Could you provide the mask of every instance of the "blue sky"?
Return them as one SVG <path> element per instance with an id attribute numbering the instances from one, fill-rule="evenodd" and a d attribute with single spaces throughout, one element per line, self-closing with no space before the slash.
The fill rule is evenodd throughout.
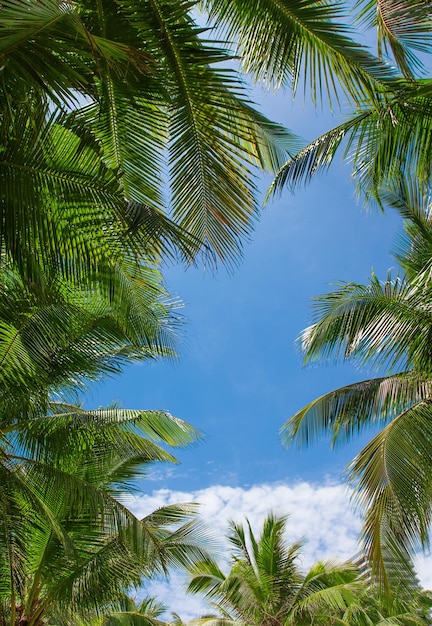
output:
<path id="1" fill-rule="evenodd" d="M 165 272 L 168 289 L 184 301 L 186 322 L 178 361 L 146 363 L 127 369 L 123 375 L 95 388 L 87 398 L 89 406 L 105 405 L 115 399 L 127 408 L 163 409 L 191 423 L 203 433 L 202 442 L 191 448 L 175 452 L 181 464 L 155 468 L 142 484 L 143 493 L 131 506 L 141 516 L 161 505 L 181 501 L 197 501 L 208 524 L 221 537 L 230 518 L 242 522 L 246 515 L 257 530 L 270 509 L 281 514 L 290 514 L 289 541 L 305 538 L 304 567 L 310 566 L 314 560 L 331 557 L 345 559 L 356 553 L 360 521 L 353 511 L 342 475 L 344 468 L 368 438 L 368 434 L 332 452 L 326 440 L 307 450 L 285 450 L 280 443 L 279 428 L 293 413 L 319 395 L 372 374 L 349 365 L 320 364 L 304 367 L 294 340 L 311 321 L 311 297 L 330 290 L 329 284 L 341 281 L 366 282 L 373 268 L 377 276 L 385 278 L 388 269 L 396 267 L 390 252 L 402 222 L 394 212 L 365 211 L 357 201 L 348 165 L 342 163 L 342 154 L 330 171 L 293 195 L 287 190 L 265 208 L 237 271 L 229 275 L 222 267 L 216 275 L 201 268 L 170 267 Z M 339 117 L 292 100 L 289 94 L 254 91 L 254 97 L 267 115 L 309 140 L 337 123 Z M 154 582 L 146 589 L 166 601 L 184 619 L 195 617 L 204 610 L 202 603 L 184 597 L 185 579 L 175 575 L 170 583 Z M 432 587 L 432 573 L 428 558 L 419 558 L 418 569 L 424 586 Z M 271 177 L 263 177 L 259 184 L 263 197 Z"/>
<path id="2" fill-rule="evenodd" d="M 129 368 L 122 377 L 110 381 L 90 394 L 89 401 L 93 406 L 116 400 L 128 408 L 164 409 L 189 422 L 202 431 L 204 438 L 195 448 L 179 452 L 180 466 L 152 474 L 153 481 L 170 488 L 201 488 L 212 484 L 247 485 L 270 480 L 319 479 L 325 475 L 338 476 L 358 444 L 331 453 L 327 443 L 307 451 L 283 450 L 277 432 L 291 414 L 322 393 L 370 375 L 348 366 L 320 365 L 304 367 L 295 339 L 311 320 L 310 296 L 327 291 L 330 283 L 342 280 L 366 282 L 372 267 L 380 277 L 394 264 L 389 252 L 401 222 L 392 211 L 384 215 L 377 210 L 368 213 L 356 202 L 354 185 L 350 181 L 350 168 L 341 163 L 293 195 L 286 189 L 281 197 L 269 203 L 256 226 L 251 243 L 244 247 L 244 257 L 237 270 L 230 274 L 222 267 L 216 275 L 202 268 L 169 267 L 165 272 L 168 288 L 185 302 L 183 313 L 186 319 L 177 362 L 147 363 Z M 255 95 L 268 115 L 309 140 L 338 119 L 298 103 L 293 106 L 290 96 L 256 91 Z M 259 182 L 263 196 L 271 178 L 266 176 Z"/>

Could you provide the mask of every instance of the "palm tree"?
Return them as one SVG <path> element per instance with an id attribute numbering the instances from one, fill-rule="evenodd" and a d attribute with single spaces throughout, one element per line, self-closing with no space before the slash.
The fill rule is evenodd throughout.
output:
<path id="1" fill-rule="evenodd" d="M 358 184 L 358 190 L 369 200 L 377 201 L 382 207 L 385 203 L 385 188 L 399 179 L 421 180 L 426 190 L 431 186 L 431 148 L 428 139 L 431 127 L 431 103 L 432 83 L 430 77 L 426 77 L 428 64 L 427 56 L 431 51 L 431 39 L 430 6 L 428 1 L 404 0 L 387 0 L 383 2 L 361 0 L 355 4 L 354 23 L 376 29 L 378 56 L 382 62 L 389 61 L 398 67 L 399 75 L 392 81 L 376 82 L 369 91 L 360 83 L 362 92 L 358 95 L 353 92 L 349 93 L 354 100 L 346 119 L 305 146 L 279 170 L 268 193 L 268 197 L 288 186 L 294 187 L 310 180 L 316 172 L 327 169 L 333 161 L 340 148 L 343 148 L 343 157 L 353 162 L 353 175 Z M 332 84 L 330 77 L 324 75 L 326 83 Z M 352 78 L 356 76 L 355 68 L 351 66 Z M 319 65 L 317 71 L 323 73 Z"/>
<path id="2" fill-rule="evenodd" d="M 386 198 L 407 218 L 405 236 L 401 241 L 397 257 L 404 271 L 401 276 L 392 277 L 390 273 L 383 283 L 374 275 L 368 285 L 342 284 L 334 292 L 316 298 L 316 322 L 303 333 L 301 339 L 306 361 L 334 356 L 381 370 L 382 376 L 335 390 L 315 400 L 293 416 L 283 427 L 283 439 L 289 445 L 295 438 L 300 445 L 310 443 L 321 433 L 331 433 L 334 442 L 347 439 L 372 425 L 383 428 L 351 463 L 348 470 L 350 480 L 354 487 L 356 500 L 365 514 L 362 536 L 373 573 L 388 584 L 394 576 L 387 566 L 388 559 L 407 564 L 419 545 L 427 546 L 432 512 L 430 451 L 432 442 L 430 403 L 432 363 L 430 357 L 430 335 L 432 326 L 430 280 L 432 252 L 432 230 L 429 209 L 429 198 L 422 198 L 419 187 L 401 185 L 399 189 L 387 193 Z"/>
<path id="3" fill-rule="evenodd" d="M 31 418 L 2 431 L 0 546 L 0 602 L 2 623 L 38 625 L 52 619 L 56 623 L 67 623 L 70 616 L 83 618 L 116 605 L 123 597 L 123 590 L 157 573 L 166 575 L 170 566 L 187 567 L 205 555 L 201 542 L 203 535 L 196 522 L 193 505 L 175 505 L 164 507 L 139 520 L 125 506 L 119 498 L 133 488 L 133 481 L 151 462 L 176 460 L 155 441 L 179 445 L 193 439 L 193 432 L 188 426 L 166 414 L 113 409 L 88 412 L 81 408 L 52 403 L 49 415 Z"/>
<path id="4" fill-rule="evenodd" d="M 3 143 L 1 167 L 4 194 L 0 224 L 1 244 L 24 272 L 36 279 L 38 264 L 54 263 L 70 272 L 111 265 L 119 253 L 152 260 L 160 254 L 173 254 L 173 246 L 190 263 L 202 249 L 229 262 L 237 255 L 258 210 L 251 168 L 258 166 L 279 173 L 278 182 L 285 177 L 284 161 L 300 146 L 292 135 L 251 108 L 238 75 L 226 67 L 231 57 L 225 49 L 227 39 L 237 41 L 243 69 L 257 79 L 276 86 L 309 82 L 313 98 L 326 91 L 337 102 L 341 88 L 358 107 L 366 102 L 373 109 L 397 96 L 405 109 L 412 106 L 413 71 L 419 63 L 412 50 L 429 50 L 425 33 L 429 25 L 426 1 L 399 0 L 379 4 L 377 21 L 381 53 L 389 46 L 407 79 L 403 81 L 391 67 L 354 40 L 346 24 L 348 5 L 306 0 L 263 1 L 211 0 L 199 3 L 122 0 L 63 2 L 56 0 L 7 0 L 2 4 L 0 53 L 4 59 L 0 92 L 1 128 Z M 194 4 L 203 7 L 222 32 L 222 40 L 206 40 L 207 32 L 195 22 Z M 359 3 L 360 16 L 372 23 L 372 2 Z M 172 201 L 169 208 L 162 193 L 169 181 Z M 165 175 L 166 155 L 169 173 Z"/>
<path id="5" fill-rule="evenodd" d="M 112 407 L 106 410 L 87 411 L 72 402 L 86 382 L 120 371 L 125 363 L 172 353 L 172 331 L 176 321 L 171 303 L 163 301 L 159 272 L 143 268 L 136 277 L 138 288 L 132 296 L 126 283 L 120 304 L 104 289 L 74 288 L 56 272 L 42 289 L 30 284 L 10 268 L 0 273 L 1 384 L 0 406 L 0 602 L 2 623 L 40 624 L 46 619 L 60 620 L 59 613 L 81 615 L 100 610 L 117 600 L 126 586 L 136 585 L 155 572 L 165 573 L 171 564 L 186 566 L 203 555 L 191 507 L 184 505 L 167 507 L 139 521 L 119 498 L 130 490 L 134 481 L 151 462 L 176 460 L 164 447 L 189 445 L 200 435 L 189 425 L 162 411 L 133 411 Z M 154 289 L 142 289 L 141 274 Z"/>
<path id="6" fill-rule="evenodd" d="M 211 601 L 216 614 L 192 620 L 191 625 L 200 626 L 269 626 L 297 624 L 368 626 L 372 624 L 424 624 L 430 624 L 431 594 L 420 589 L 415 580 L 409 589 L 400 585 L 383 595 L 378 587 L 371 585 L 370 572 L 363 562 L 338 564 L 334 562 L 318 562 L 305 573 L 300 570 L 298 563 L 301 547 L 299 543 L 287 545 L 285 539 L 285 518 L 270 514 L 264 522 L 261 534 L 257 539 L 247 521 L 247 530 L 240 524 L 231 523 L 228 539 L 233 549 L 231 569 L 225 575 L 216 562 L 210 559 L 192 566 L 189 592 L 200 594 Z"/>
<path id="7" fill-rule="evenodd" d="M 285 539 L 285 518 L 270 514 L 264 522 L 260 537 L 256 538 L 248 521 L 246 530 L 242 524 L 231 523 L 228 539 L 233 550 L 231 569 L 226 576 L 214 560 L 209 559 L 192 567 L 188 592 L 203 594 L 217 611 L 219 615 L 197 620 L 199 624 L 233 626 L 237 624 L 272 625 L 296 623 L 311 623 L 323 610 L 330 611 L 344 611 L 353 601 L 362 586 L 357 579 L 357 571 L 352 564 L 337 565 L 333 563 L 318 563 L 303 575 L 298 566 L 301 543 L 287 545 Z"/>

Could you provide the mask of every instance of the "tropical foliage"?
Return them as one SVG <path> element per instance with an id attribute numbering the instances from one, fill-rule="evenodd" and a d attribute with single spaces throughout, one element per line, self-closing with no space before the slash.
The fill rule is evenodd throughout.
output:
<path id="1" fill-rule="evenodd" d="M 293 186 L 306 182 L 317 172 L 328 168 L 341 147 L 345 159 L 353 163 L 353 177 L 357 180 L 359 191 L 369 200 L 373 199 L 383 206 L 385 202 L 385 187 L 397 179 L 420 180 L 426 189 L 430 188 L 431 180 L 430 164 L 431 92 L 432 80 L 425 76 L 428 70 L 428 55 L 432 49 L 430 3 L 426 0 L 387 0 L 383 2 L 359 0 L 349 12 L 349 3 L 341 3 L 339 10 L 345 5 L 345 17 L 352 25 L 376 30 L 378 56 L 380 60 L 390 62 L 398 71 L 391 80 L 377 80 L 369 91 L 361 82 L 361 94 L 356 94 L 352 89 L 348 94 L 354 101 L 344 120 L 337 126 L 325 132 L 302 149 L 280 169 L 271 187 L 269 194 L 279 191 L 286 185 Z M 349 76 L 360 78 L 359 71 L 351 63 Z M 319 62 L 314 65 L 311 59 L 310 66 L 319 68 L 321 78 L 323 74 Z M 347 92 L 344 81 L 342 76 L 341 87 Z M 327 76 L 325 84 L 332 84 Z"/>
<path id="2" fill-rule="evenodd" d="M 147 596 L 138 603 L 130 597 L 125 595 L 119 604 L 117 611 L 113 611 L 106 615 L 98 618 L 97 621 L 92 621 L 92 626 L 166 626 L 167 622 L 163 618 L 169 608 L 156 598 Z"/>
<path id="3" fill-rule="evenodd" d="M 118 611 L 111 619 L 134 623 L 147 610 L 146 623 L 158 624 L 159 608 L 149 606 L 121 609 L 125 588 L 172 564 L 189 565 L 202 558 L 190 588 L 215 598 L 223 621 L 325 621 L 330 614 L 343 621 L 361 585 L 353 568 L 319 565 L 305 576 L 295 566 L 299 545 L 286 549 L 282 541 L 283 521 L 269 516 L 260 539 L 233 524 L 230 540 L 239 552 L 227 577 L 192 538 L 195 531 L 188 507 L 171 507 L 138 521 L 116 497 L 145 466 L 152 461 L 174 460 L 159 444 L 185 445 L 197 437 L 193 428 L 163 412 L 129 412 L 114 408 L 89 413 L 75 403 L 74 393 L 87 382 L 120 371 L 124 363 L 173 354 L 178 317 L 156 268 L 162 259 L 179 257 L 190 264 L 202 252 L 208 261 L 234 262 L 259 212 L 254 167 L 277 172 L 274 188 L 302 181 L 330 162 L 345 139 L 364 193 L 388 201 L 383 185 L 403 177 L 411 194 L 418 178 L 421 196 L 430 185 L 430 81 L 417 79 L 423 67 L 417 53 L 430 52 L 430 3 L 425 0 L 358 1 L 356 19 L 378 29 L 378 57 L 356 41 L 347 19 L 347 4 L 307 0 L 191 1 L 147 0 L 3 0 L 0 9 L 0 365 L 0 570 L 0 618 L 3 623 L 35 625 L 99 617 Z M 364 537 L 375 572 L 384 573 L 388 562 L 407 562 L 417 539 L 426 544 L 431 513 L 428 414 L 430 367 L 428 349 L 428 275 L 431 255 L 428 219 L 403 199 L 396 200 L 410 218 L 410 248 L 401 254 L 406 277 L 382 285 L 374 278 L 366 291 L 349 286 L 323 301 L 326 320 L 341 302 L 342 322 L 315 325 L 303 339 L 309 355 L 347 343 L 349 355 L 369 363 L 405 366 L 406 371 L 366 385 L 368 393 L 344 391 L 330 400 L 343 408 L 340 422 L 325 398 L 290 422 L 290 435 L 304 430 L 308 439 L 319 425 L 309 426 L 307 416 L 322 413 L 321 426 L 350 434 L 371 416 L 387 424 L 383 437 L 355 461 L 352 472 L 368 511 Z M 332 103 L 346 97 L 356 107 L 352 117 L 299 152 L 297 138 L 253 109 L 232 60 L 239 52 L 242 69 L 270 86 L 306 86 L 315 101 L 327 95 Z M 218 40 L 201 25 L 196 10 L 202 7 L 222 32 Z M 356 305 L 367 291 L 368 308 L 357 315 Z M 410 471 L 403 473 L 399 459 L 408 457 Z M 382 473 L 383 451 L 388 449 L 385 480 Z M 235 40 L 237 51 L 227 50 Z"/>
<path id="4" fill-rule="evenodd" d="M 171 353 L 172 307 L 160 297 L 159 275 L 147 269 L 148 283 L 154 282 L 154 289 L 143 289 L 140 297 L 129 298 L 126 287 L 121 307 L 102 290 L 70 288 L 70 282 L 56 277 L 40 291 L 28 285 L 13 270 L 4 270 L 0 282 L 2 294 L 0 309 L 1 329 L 0 462 L 0 607 L 2 623 L 41 624 L 48 620 L 64 623 L 72 616 L 100 610 L 121 597 L 123 587 L 140 584 L 143 578 L 157 572 L 166 573 L 169 565 L 188 565 L 205 554 L 199 544 L 201 536 L 195 521 L 193 508 L 183 505 L 167 507 L 139 521 L 118 498 L 133 487 L 133 480 L 144 472 L 149 463 L 176 461 L 165 446 L 186 446 L 199 436 L 192 427 L 164 412 L 124 410 L 116 407 L 87 411 L 71 402 L 84 383 L 118 371 L 124 363 Z"/>
<path id="5" fill-rule="evenodd" d="M 430 312 L 430 268 L 432 256 L 432 233 L 429 212 L 429 198 L 422 198 L 418 188 L 401 187 L 386 196 L 406 219 L 405 236 L 400 242 L 397 257 L 404 271 L 402 275 L 392 277 L 390 273 L 383 282 L 373 275 L 368 285 L 342 284 L 334 291 L 316 299 L 316 322 L 302 334 L 301 341 L 307 361 L 333 356 L 354 361 L 361 365 L 380 370 L 384 375 L 336 390 L 314 401 L 293 416 L 283 428 L 283 437 L 287 443 L 296 438 L 299 444 L 310 443 L 321 433 L 330 432 L 334 442 L 347 439 L 373 424 L 383 428 L 349 466 L 349 477 L 355 487 L 357 501 L 366 513 L 363 537 L 374 572 L 386 579 L 386 559 L 390 553 L 402 563 L 411 557 L 419 545 L 428 546 L 432 506 L 430 454 L 431 444 L 430 413 L 431 379 L 430 340 L 431 325 Z"/>
<path id="6" fill-rule="evenodd" d="M 166 574 L 169 566 L 186 566 L 203 557 L 204 552 L 199 543 L 201 535 L 196 524 L 193 507 L 185 505 L 170 506 L 156 511 L 141 520 L 137 519 L 118 498 L 131 488 L 131 482 L 150 462 L 174 460 L 156 441 L 181 444 L 193 439 L 193 431 L 186 425 L 168 415 L 154 413 L 111 409 L 88 412 L 79 407 L 52 402 L 47 416 L 33 417 L 2 431 L 0 550 L 1 560 L 0 606 L 2 623 L 36 625 L 50 621 L 66 623 L 79 615 L 85 617 L 119 602 L 123 588 L 140 585 L 144 578 L 156 574 Z"/>
<path id="7" fill-rule="evenodd" d="M 293 136 L 251 108 L 237 73 L 222 66 L 231 58 L 217 43 L 206 41 L 204 30 L 195 23 L 192 13 L 193 2 L 101 0 L 97 2 L 60 2 L 56 0 L 6 0 L 2 5 L 0 20 L 2 31 L 0 50 L 3 65 L 0 97 L 2 148 L 2 245 L 23 271 L 37 271 L 31 265 L 55 263 L 69 273 L 102 267 L 106 270 L 121 256 L 156 259 L 161 252 L 171 254 L 173 245 L 190 262 L 201 248 L 229 262 L 238 253 L 242 238 L 250 231 L 258 206 L 251 168 L 259 165 L 276 171 L 293 146 Z M 163 196 L 168 183 L 171 191 L 169 205 Z"/>
<path id="8" fill-rule="evenodd" d="M 431 602 L 429 597 L 414 585 L 408 593 L 400 593 L 382 597 L 378 589 L 368 584 L 367 571 L 352 563 L 318 562 L 305 573 L 300 570 L 301 543 L 286 545 L 286 518 L 270 515 L 265 519 L 260 536 L 256 537 L 248 521 L 246 528 L 242 524 L 231 523 L 228 538 L 232 551 L 230 571 L 225 575 L 214 560 L 209 559 L 194 566 L 191 570 L 190 592 L 202 594 L 211 601 L 216 614 L 193 621 L 194 625 L 217 626 L 293 624 L 341 624 L 359 625 L 374 624 L 429 624 L 428 611 Z"/>

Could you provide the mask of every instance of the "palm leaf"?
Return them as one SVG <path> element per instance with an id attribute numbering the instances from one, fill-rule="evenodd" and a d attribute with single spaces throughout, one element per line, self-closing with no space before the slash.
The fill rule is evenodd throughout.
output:
<path id="1" fill-rule="evenodd" d="M 380 432 L 353 461 L 349 468 L 351 481 L 355 484 L 357 493 L 356 500 L 361 508 L 367 512 L 363 534 L 363 538 L 374 574 L 386 581 L 386 572 L 384 558 L 387 549 L 403 563 L 414 554 L 419 544 L 427 546 L 431 515 L 430 452 L 431 438 L 429 401 L 423 401 L 404 411 Z"/>
<path id="2" fill-rule="evenodd" d="M 316 2 L 312 0 L 283 1 L 267 0 L 263 2 L 233 0 L 210 0 L 204 3 L 214 21 L 223 25 L 223 31 L 228 40 L 237 42 L 243 70 L 256 78 L 274 86 L 293 84 L 294 92 L 299 82 L 309 83 L 313 99 L 322 96 L 324 92 L 331 98 L 338 97 L 337 92 L 340 87 L 356 101 L 363 99 L 365 93 L 371 94 L 392 82 L 394 74 L 390 68 L 375 58 L 363 47 L 350 38 L 351 31 L 344 21 L 344 8 L 342 3 L 328 2 Z"/>
<path id="3" fill-rule="evenodd" d="M 429 398 L 431 394 L 431 380 L 413 372 L 408 372 L 385 377 L 371 379 L 343 387 L 326 394 L 308 404 L 290 418 L 281 429 L 283 443 L 288 447 L 295 439 L 299 447 L 307 446 L 324 434 L 331 434 L 333 443 L 345 441 L 374 424 L 385 425 L 393 419 L 402 411 L 423 399 Z"/>
<path id="4" fill-rule="evenodd" d="M 414 185 L 417 178 L 424 188 L 430 184 L 431 143 L 429 130 L 432 118 L 431 84 L 429 80 L 401 83 L 395 91 L 382 94 L 375 93 L 367 104 L 362 105 L 358 111 L 346 121 L 325 133 L 306 146 L 284 165 L 280 169 L 267 195 L 280 191 L 285 184 L 294 186 L 309 181 L 314 174 L 330 166 L 339 148 L 343 145 L 344 151 L 341 156 L 353 162 L 353 177 L 357 180 L 358 190 L 371 200 L 378 200 L 381 206 L 386 198 L 381 189 L 391 187 L 395 180 L 404 179 Z"/>
<path id="5" fill-rule="evenodd" d="M 316 298 L 315 309 L 319 321 L 304 331 L 300 338 L 306 361 L 323 357 L 328 358 L 332 353 L 337 358 L 354 358 L 362 364 L 391 369 L 400 366 L 410 369 L 415 365 L 426 374 L 430 369 L 425 340 L 430 330 L 430 315 L 427 294 L 427 285 L 420 284 L 412 287 L 403 280 L 392 279 L 390 274 L 385 282 L 380 282 L 376 276 L 371 276 L 370 285 L 344 284 L 336 291 Z"/>
<path id="6" fill-rule="evenodd" d="M 378 52 L 380 57 L 387 55 L 390 51 L 404 75 L 409 78 L 413 78 L 416 70 L 424 70 L 423 63 L 412 53 L 413 49 L 423 53 L 431 52 L 430 15 L 428 1 L 406 0 L 387 0 L 379 2 L 368 0 L 359 0 L 355 7 L 360 10 L 357 17 L 365 26 L 377 28 L 378 46 Z"/>

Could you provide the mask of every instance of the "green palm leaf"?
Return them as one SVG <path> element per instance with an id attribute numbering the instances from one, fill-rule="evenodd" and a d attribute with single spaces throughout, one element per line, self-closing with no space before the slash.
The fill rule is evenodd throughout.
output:
<path id="1" fill-rule="evenodd" d="M 312 97 L 316 98 L 325 95 L 338 98 L 337 92 L 340 87 L 356 101 L 363 99 L 365 93 L 372 95 L 376 90 L 391 84 L 394 74 L 390 68 L 375 58 L 363 47 L 350 38 L 350 30 L 344 21 L 344 8 L 342 3 L 328 2 L 317 2 L 313 0 L 289 1 L 267 0 L 263 2 L 247 1 L 210 0 L 203 5 L 210 11 L 210 17 L 226 26 L 223 30 L 228 40 L 237 42 L 244 71 L 251 74 L 257 79 L 276 86 L 292 84 L 294 91 L 299 83 L 309 83 Z"/>
<path id="2" fill-rule="evenodd" d="M 324 434 L 331 434 L 333 443 L 347 440 L 373 425 L 385 425 L 400 413 L 420 400 L 429 398 L 431 394 L 431 383 L 429 378 L 425 378 L 414 372 L 408 372 L 380 378 L 376 378 L 345 386 L 324 395 L 308 404 L 290 418 L 281 430 L 283 443 L 288 446 L 296 439 L 298 446 L 306 446 L 311 444 Z"/>
<path id="3" fill-rule="evenodd" d="M 395 60 L 405 76 L 412 79 L 416 70 L 424 70 L 424 66 L 411 50 L 416 50 L 423 53 L 431 52 L 430 15 L 428 1 L 404 0 L 386 0 L 382 3 L 375 0 L 359 0 L 356 6 L 359 10 L 358 19 L 369 28 L 374 26 L 377 30 L 379 57 L 386 56 L 391 51 Z"/>
<path id="4" fill-rule="evenodd" d="M 394 185 L 396 180 L 404 180 L 413 187 L 419 180 L 423 188 L 427 188 L 430 183 L 431 144 L 429 140 L 432 116 L 431 83 L 429 79 L 421 81 L 400 83 L 395 91 L 381 94 L 376 93 L 370 97 L 369 102 L 361 104 L 358 111 L 347 120 L 320 136 L 305 147 L 280 168 L 267 196 L 281 190 L 286 185 L 293 186 L 308 182 L 315 173 L 328 168 L 333 161 L 339 148 L 343 147 L 342 157 L 353 162 L 353 176 L 357 182 L 358 188 L 367 198 L 378 200 L 381 207 L 387 198 L 384 190 Z"/>
<path id="5" fill-rule="evenodd" d="M 404 557 L 414 554 L 419 544 L 427 547 L 431 516 L 430 451 L 432 433 L 430 427 L 430 409 L 428 400 L 417 404 L 403 412 L 382 430 L 355 459 L 349 468 L 350 478 L 356 486 L 357 495 L 356 499 L 363 510 L 367 511 L 363 536 L 368 555 L 375 568 L 375 574 L 385 577 L 385 563 L 382 558 L 386 547 Z M 402 545 L 406 551 L 405 555 L 402 549 Z"/>

